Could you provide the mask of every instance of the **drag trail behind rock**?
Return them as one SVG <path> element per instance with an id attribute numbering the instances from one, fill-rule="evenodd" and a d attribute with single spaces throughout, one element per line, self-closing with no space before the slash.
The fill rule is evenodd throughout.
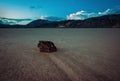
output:
<path id="1" fill-rule="evenodd" d="M 53 55 L 49 55 L 49 56 L 51 59 L 58 67 L 59 68 L 65 72 L 72 81 L 83 81 L 81 80 L 80 80 L 78 76 L 80 75 L 75 74 L 75 72 L 68 66 L 66 65 L 68 64 L 66 64 L 59 59 L 57 58 Z"/>
<path id="2" fill-rule="evenodd" d="M 90 69 L 88 70 L 89 67 L 83 65 L 79 63 L 80 62 L 72 57 L 74 56 L 67 56 L 67 58 L 65 53 L 61 54 L 62 55 L 58 57 L 58 55 L 56 54 L 60 54 L 59 51 L 57 52 L 59 53 L 40 53 L 38 49 L 33 47 L 34 48 L 32 48 L 27 45 L 23 45 L 19 43 L 13 43 L 3 52 L 2 52 L 1 56 L 2 60 L 0 64 L 1 64 L 2 67 L 0 69 L 1 74 L 0 75 L 0 80 L 5 81 L 40 81 L 85 81 L 89 80 L 100 81 L 98 80 L 107 81 L 112 81 L 107 78 L 99 77 L 95 77 L 99 74 L 94 74 Z M 104 76 L 103 74 L 102 76 Z"/>

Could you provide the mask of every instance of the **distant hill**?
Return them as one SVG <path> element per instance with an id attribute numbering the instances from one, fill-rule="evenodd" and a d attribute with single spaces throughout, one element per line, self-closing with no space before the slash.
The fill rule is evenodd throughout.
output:
<path id="1" fill-rule="evenodd" d="M 39 19 L 37 20 L 35 20 L 26 25 L 29 27 L 39 27 L 47 25 L 48 24 L 53 22 L 51 21 Z"/>
<path id="2" fill-rule="evenodd" d="M 26 26 L 31 27 L 44 28 L 48 27 L 49 28 L 53 27 L 51 28 L 62 28 L 60 27 L 65 28 L 112 28 L 117 27 L 115 28 L 120 28 L 120 14 L 116 14 L 112 15 L 106 15 L 99 17 L 95 17 L 83 20 L 71 20 L 57 21 L 55 22 L 54 20 L 54 22 L 46 20 L 39 20 L 41 19 L 33 21 Z"/>
<path id="3" fill-rule="evenodd" d="M 100 27 L 104 28 L 107 28 L 112 27 L 113 28 L 114 27 L 119 28 L 120 26 L 120 14 L 116 15 L 107 15 L 99 17 L 90 18 L 83 21 L 78 27 L 88 27 L 86 28 L 92 27 L 97 28 L 95 27 L 102 28 Z"/>
<path id="4" fill-rule="evenodd" d="M 98 17 L 89 18 L 84 20 L 67 20 L 59 21 L 55 21 L 41 20 L 42 19 L 35 20 L 26 25 L 17 25 L 19 24 L 12 25 L 3 23 L 3 21 L 0 21 L 0 27 L 5 28 L 15 28 L 13 27 L 18 28 L 24 28 L 22 27 L 27 28 L 120 28 L 120 14 L 114 14 L 110 15 L 106 15 Z"/>
<path id="5" fill-rule="evenodd" d="M 0 22 L 0 28 L 27 28 L 27 26 L 25 25 L 13 25 L 1 24 Z"/>

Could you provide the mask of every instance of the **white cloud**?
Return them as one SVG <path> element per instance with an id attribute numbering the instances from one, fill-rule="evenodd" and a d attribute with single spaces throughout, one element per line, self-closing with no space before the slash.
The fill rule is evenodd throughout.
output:
<path id="1" fill-rule="evenodd" d="M 79 15 L 84 13 L 86 11 L 80 10 L 82 11 L 76 12 L 76 15 Z"/>
<path id="2" fill-rule="evenodd" d="M 42 20 L 46 19 L 47 16 L 40 16 L 40 19 L 44 19 Z"/>
<path id="3" fill-rule="evenodd" d="M 99 15 L 104 15 L 108 14 L 111 10 L 112 9 L 108 9 L 103 12 L 98 12 Z"/>
<path id="4" fill-rule="evenodd" d="M 72 20 L 83 20 L 88 18 L 100 16 L 105 15 L 109 13 L 111 9 L 108 9 L 102 12 L 94 13 L 96 12 L 89 12 L 82 10 L 75 13 L 74 13 L 67 15 L 67 19 Z"/>
<path id="5" fill-rule="evenodd" d="M 112 9 L 110 9 L 109 13 L 112 14 L 120 14 L 120 6 L 116 7 Z"/>
<path id="6" fill-rule="evenodd" d="M 14 25 L 18 24 L 21 25 L 25 25 L 31 22 L 33 20 L 31 19 L 16 19 L 8 18 L 4 18 L 0 17 L 0 21 L 4 24 Z"/>
<path id="7" fill-rule="evenodd" d="M 40 19 L 52 21 L 57 21 L 66 20 L 64 18 L 52 16 L 40 16 Z"/>
<path id="8" fill-rule="evenodd" d="M 33 21 L 31 20 L 22 20 L 24 21 L 18 22 L 15 24 L 25 25 Z"/>

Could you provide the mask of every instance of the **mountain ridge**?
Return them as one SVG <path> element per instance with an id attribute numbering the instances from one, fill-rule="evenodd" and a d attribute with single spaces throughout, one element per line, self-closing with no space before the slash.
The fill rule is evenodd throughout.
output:
<path id="1" fill-rule="evenodd" d="M 83 20 L 71 20 L 57 21 L 51 22 L 53 21 L 49 22 L 46 20 L 45 19 L 43 24 L 42 22 L 41 24 L 39 23 L 43 20 L 37 20 L 30 22 L 32 23 L 27 24 L 28 27 L 32 27 L 43 28 L 47 28 L 45 27 L 52 28 L 50 27 L 55 28 L 97 28 L 95 27 L 99 28 L 103 28 L 101 27 L 105 28 L 109 28 L 113 27 L 118 28 L 120 27 L 120 14 L 114 14 L 110 15 L 106 15 L 98 17 L 94 17 Z M 34 23 L 34 25 L 30 25 L 33 24 Z"/>
<path id="2" fill-rule="evenodd" d="M 4 24 L 0 21 L 0 28 L 5 28 L 3 27 L 8 28 L 14 27 L 12 28 L 16 27 L 17 28 L 120 28 L 120 14 L 110 14 L 108 15 L 101 16 L 97 17 L 94 17 L 83 20 L 70 20 L 54 21 L 44 20 L 40 19 L 34 20 L 31 22 L 25 25 L 17 25 L 19 24 L 14 25 Z"/>

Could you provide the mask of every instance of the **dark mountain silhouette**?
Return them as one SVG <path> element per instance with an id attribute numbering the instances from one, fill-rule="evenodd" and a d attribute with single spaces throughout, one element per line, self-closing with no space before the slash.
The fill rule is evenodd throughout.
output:
<path id="1" fill-rule="evenodd" d="M 54 20 L 54 22 L 46 20 L 37 20 L 33 21 L 26 26 L 30 27 L 45 28 L 47 27 L 50 28 L 52 27 L 53 28 L 58 28 L 56 27 L 61 28 L 61 27 L 64 28 L 113 28 L 114 27 L 119 28 L 120 26 L 120 14 L 115 14 L 113 15 L 105 15 L 100 17 L 96 17 L 90 18 L 83 20 L 71 20 L 57 21 L 55 22 Z"/>
<path id="2" fill-rule="evenodd" d="M 13 25 L 1 24 L 0 22 L 0 28 L 27 28 L 27 26 L 25 25 Z"/>
<path id="3" fill-rule="evenodd" d="M 120 14 L 116 15 L 107 15 L 99 17 L 91 18 L 85 20 L 77 27 L 88 27 L 86 28 L 92 27 L 97 28 L 95 27 L 101 28 L 101 27 L 105 28 L 114 27 L 120 27 Z"/>
<path id="4" fill-rule="evenodd" d="M 42 26 L 46 27 L 44 26 L 48 24 L 53 22 L 47 20 L 37 19 L 39 20 L 35 20 L 31 22 L 28 24 L 26 25 L 29 27 L 44 27 Z"/>
<path id="5" fill-rule="evenodd" d="M 113 14 L 111 15 L 105 15 L 100 17 L 96 17 L 90 18 L 83 20 L 69 20 L 59 21 L 55 21 L 41 20 L 42 19 L 35 20 L 26 25 L 10 25 L 2 24 L 0 21 L 0 27 L 5 28 L 15 28 L 13 27 L 20 28 L 120 28 L 120 14 Z"/>

